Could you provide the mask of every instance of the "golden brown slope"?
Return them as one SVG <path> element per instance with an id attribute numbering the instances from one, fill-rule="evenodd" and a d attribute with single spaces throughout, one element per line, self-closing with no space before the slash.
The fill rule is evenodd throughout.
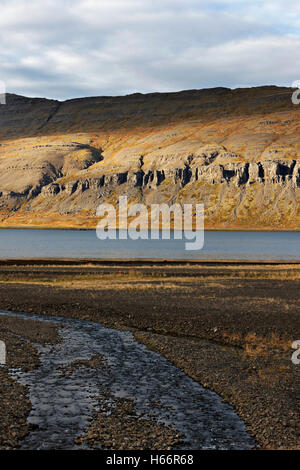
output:
<path id="1" fill-rule="evenodd" d="M 204 202 L 206 207 L 206 226 L 218 228 L 300 228 L 298 203 L 300 191 L 300 151 L 298 139 L 300 126 L 300 109 L 291 102 L 292 89 L 272 87 L 230 90 L 225 88 L 145 95 L 137 94 L 121 97 L 103 97 L 78 99 L 61 102 L 52 100 L 30 99 L 8 94 L 7 105 L 0 107 L 0 205 L 2 226 L 38 225 L 65 226 L 95 226 L 95 212 L 98 205 L 105 200 L 114 201 L 121 194 L 127 194 L 132 201 L 155 202 Z"/>

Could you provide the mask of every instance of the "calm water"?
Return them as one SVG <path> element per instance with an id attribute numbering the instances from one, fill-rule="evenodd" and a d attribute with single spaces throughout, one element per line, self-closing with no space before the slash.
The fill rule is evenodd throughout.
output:
<path id="1" fill-rule="evenodd" d="M 203 250 L 185 251 L 185 240 L 110 240 L 100 241 L 96 236 L 95 231 L 59 230 L 40 230 L 28 229 L 24 230 L 0 229 L 0 258 L 64 257 L 70 258 L 152 258 L 187 259 L 245 259 L 268 260 L 272 259 L 283 260 L 300 260 L 300 232 L 239 232 L 213 231 L 205 232 Z"/>

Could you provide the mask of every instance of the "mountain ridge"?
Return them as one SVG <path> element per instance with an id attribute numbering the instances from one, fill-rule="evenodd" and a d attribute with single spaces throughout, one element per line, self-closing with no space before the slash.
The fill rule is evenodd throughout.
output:
<path id="1" fill-rule="evenodd" d="M 201 90 L 184 90 L 179 92 L 142 94 L 136 93 L 119 97 L 99 97 L 77 98 L 63 101 L 40 98 L 29 98 L 7 93 L 7 104 L 0 107 L 0 226 L 42 226 L 93 227 L 97 224 L 96 209 L 101 202 L 117 202 L 119 195 L 127 194 L 130 202 L 159 203 L 205 203 L 206 226 L 212 228 L 297 229 L 299 225 L 300 167 L 299 154 L 300 109 L 291 102 L 292 88 L 265 86 L 252 88 L 229 89 L 221 87 Z"/>

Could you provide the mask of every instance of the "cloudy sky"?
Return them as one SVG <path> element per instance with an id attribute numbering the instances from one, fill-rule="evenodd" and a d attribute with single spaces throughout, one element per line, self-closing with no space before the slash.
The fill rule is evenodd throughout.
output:
<path id="1" fill-rule="evenodd" d="M 30 96 L 41 96 L 60 99 L 85 96 L 126 94 L 134 92 L 171 91 L 186 89 L 220 86 L 234 87 L 267 84 L 289 85 L 300 78 L 300 2 L 295 0 L 204 0 L 0 0 L 0 79 L 6 83 L 7 91 Z"/>

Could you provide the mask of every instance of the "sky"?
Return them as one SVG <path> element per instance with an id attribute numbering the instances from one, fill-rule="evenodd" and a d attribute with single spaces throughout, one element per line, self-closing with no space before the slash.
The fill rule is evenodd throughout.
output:
<path id="1" fill-rule="evenodd" d="M 221 86 L 233 88 L 270 84 L 291 86 L 293 82 L 300 79 L 300 2 L 295 0 L 218 0 L 55 0 L 0 0 L 0 80 L 5 83 L 7 91 L 27 96 L 38 96 L 63 100 L 75 97 L 173 91 Z"/>

